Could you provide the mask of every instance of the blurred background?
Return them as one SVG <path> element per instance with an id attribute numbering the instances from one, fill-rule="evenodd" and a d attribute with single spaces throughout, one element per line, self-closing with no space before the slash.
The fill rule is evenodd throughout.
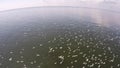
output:
<path id="1" fill-rule="evenodd" d="M 0 0 L 0 11 L 8 10 L 13 9 L 22 8 L 31 7 L 46 6 L 75 6 L 79 7 L 77 6 L 82 7 L 97 8 L 103 9 L 107 9 L 111 10 L 120 11 L 119 8 L 120 10 L 119 6 L 120 8 L 120 0 Z"/>

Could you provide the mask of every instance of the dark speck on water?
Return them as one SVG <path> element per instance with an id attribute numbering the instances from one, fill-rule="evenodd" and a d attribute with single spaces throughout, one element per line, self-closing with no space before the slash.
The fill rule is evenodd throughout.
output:
<path id="1" fill-rule="evenodd" d="M 115 19 L 114 18 L 116 17 L 120 17 L 120 14 L 112 13 L 107 11 L 103 11 L 96 9 L 73 8 L 59 8 L 61 9 L 55 8 L 32 8 L 30 9 L 24 9 L 5 12 L 0 13 L 0 68 L 120 68 L 120 35 L 119 20 Z M 111 17 L 114 17 L 112 20 Z"/>

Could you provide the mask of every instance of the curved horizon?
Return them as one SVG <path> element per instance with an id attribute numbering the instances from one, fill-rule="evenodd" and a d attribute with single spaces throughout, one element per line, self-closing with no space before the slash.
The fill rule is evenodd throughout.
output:
<path id="1" fill-rule="evenodd" d="M 26 9 L 39 8 L 78 8 L 91 9 L 99 9 L 103 11 L 103 10 L 106 11 L 117 13 L 120 13 L 120 11 L 113 10 L 109 9 L 107 9 L 96 7 L 97 8 L 92 7 L 88 7 L 84 6 L 85 7 L 81 6 L 37 6 L 33 7 L 29 7 L 17 8 L 11 9 L 0 11 L 0 13 L 3 12 L 13 11 L 22 9 Z"/>
<path id="2" fill-rule="evenodd" d="M 14 0 L 8 1 L 10 0 L 1 0 L 0 3 L 0 11 L 12 9 L 20 8 L 31 7 L 44 6 L 84 6 L 89 5 L 90 6 L 94 6 L 99 3 L 103 1 L 104 0 L 91 0 L 93 1 L 89 0 L 78 0 L 80 1 L 74 0 L 68 0 L 70 1 L 64 0 L 59 0 L 61 1 L 54 0 L 48 1 L 50 0 L 31 0 L 27 1 L 29 0 L 23 0 L 25 1 L 21 0 L 21 1 Z"/>

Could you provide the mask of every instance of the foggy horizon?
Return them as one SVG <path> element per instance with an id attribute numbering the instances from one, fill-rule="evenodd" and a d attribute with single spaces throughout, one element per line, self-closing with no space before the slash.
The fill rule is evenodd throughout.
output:
<path id="1" fill-rule="evenodd" d="M 118 10 L 120 6 L 119 3 L 120 5 L 120 1 L 116 0 L 91 0 L 93 1 L 89 0 L 78 0 L 80 1 L 74 0 L 69 0 L 71 1 L 63 0 L 59 1 L 55 0 L 47 1 L 49 0 L 35 0 L 37 1 L 32 0 L 26 1 L 28 0 L 21 1 L 13 0 L 9 1 L 7 0 L 3 0 L 5 1 L 0 1 L 0 11 L 8 10 L 15 9 L 23 8 L 34 7 L 39 7 L 43 6 L 41 7 L 48 6 L 71 6 L 75 7 L 73 6 L 82 7 L 97 8 L 102 8 L 111 9 L 111 8 L 115 10 Z"/>

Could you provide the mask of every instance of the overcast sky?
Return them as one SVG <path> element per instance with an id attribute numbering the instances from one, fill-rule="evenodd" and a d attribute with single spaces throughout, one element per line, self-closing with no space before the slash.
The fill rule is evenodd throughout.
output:
<path id="1" fill-rule="evenodd" d="M 72 6 L 79 5 L 80 4 L 80 0 L 0 0 L 0 11 L 12 9 L 21 8 L 29 7 L 42 6 Z M 91 3 L 97 3 L 104 0 L 86 0 L 88 2 Z M 82 0 L 84 1 L 85 1 L 85 0 Z"/>

